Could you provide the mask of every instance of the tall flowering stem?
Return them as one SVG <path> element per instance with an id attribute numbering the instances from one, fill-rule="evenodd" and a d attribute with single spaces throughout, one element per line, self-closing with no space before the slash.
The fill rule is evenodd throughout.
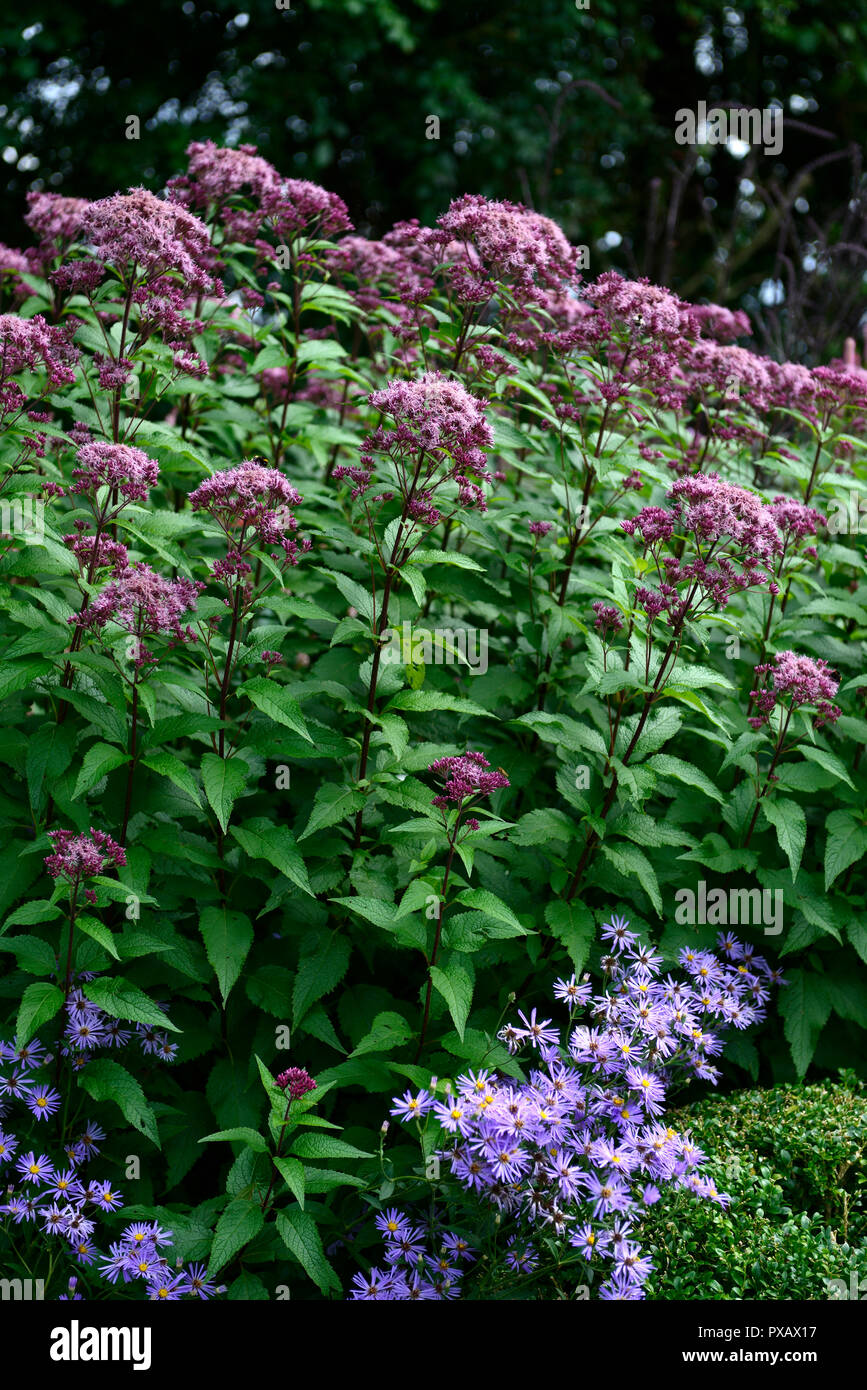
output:
<path id="1" fill-rule="evenodd" d="M 366 440 L 359 466 L 334 468 L 333 476 L 338 482 L 346 476 L 353 482 L 352 499 L 363 497 L 371 486 L 378 453 L 382 469 L 394 487 L 370 499 L 381 506 L 399 497 L 400 507 L 390 547 L 382 544 L 367 498 L 363 502 L 367 526 L 383 576 L 383 586 L 378 605 L 374 583 L 373 652 L 366 707 L 369 715 L 374 712 L 378 677 L 392 591 L 401 571 L 430 531 L 465 507 L 486 511 L 483 483 L 490 481 L 485 452 L 493 443 L 493 434 L 484 417 L 485 405 L 458 383 L 434 372 L 413 381 L 396 381 L 369 396 L 370 404 L 394 421 L 392 427 L 382 425 Z M 366 777 L 372 725 L 369 718 L 365 721 L 357 778 L 362 784 Z M 363 809 L 356 814 L 354 846 L 360 846 L 363 828 Z"/>
<path id="2" fill-rule="evenodd" d="M 656 570 L 657 588 L 636 587 L 636 609 L 645 616 L 644 694 L 636 726 L 620 761 L 627 766 L 636 751 L 651 712 L 676 668 L 688 622 L 725 609 L 733 594 L 771 581 L 767 569 L 783 551 L 783 539 L 771 508 L 755 495 L 710 473 L 680 478 L 668 492 L 673 507 L 646 506 L 635 518 L 621 523 L 624 532 L 642 538 L 645 558 L 651 560 Z M 573 898 L 600 841 L 598 833 L 591 827 L 566 892 L 567 901 Z M 654 627 L 661 620 L 667 627 L 667 641 L 657 668 L 653 669 Z M 626 700 L 620 701 L 611 729 L 608 759 L 613 759 Z M 615 771 L 598 815 L 605 820 L 617 797 L 618 781 Z"/>
<path id="3" fill-rule="evenodd" d="M 755 702 L 757 714 L 747 720 L 753 729 L 758 730 L 770 723 L 770 718 L 775 709 L 779 709 L 776 739 L 770 764 L 763 783 L 759 780 L 757 759 L 756 802 L 743 845 L 749 847 L 763 799 L 778 779 L 775 770 L 780 758 L 797 746 L 797 738 L 787 746 L 786 740 L 792 719 L 796 711 L 803 706 L 813 707 L 816 711 L 812 720 L 813 727 L 818 729 L 829 723 L 835 723 L 841 713 L 840 708 L 831 703 L 839 687 L 839 680 L 823 659 L 815 659 L 788 650 L 778 654 L 773 662 L 756 665 L 757 688 L 750 692 L 750 708 Z"/>
<path id="4" fill-rule="evenodd" d="M 286 1135 L 292 1101 L 316 1089 L 316 1082 L 304 1069 L 293 1067 L 278 1075 L 276 1081 L 287 1096 L 286 1107 L 276 1150 L 276 1158 L 281 1156 Z M 261 1203 L 261 1209 L 264 1214 L 267 1210 L 277 1174 L 277 1167 L 273 1163 L 269 1185 Z"/>
<path id="5" fill-rule="evenodd" d="M 448 849 L 440 892 L 438 896 L 435 935 L 429 960 L 422 1025 L 415 1059 L 417 1063 L 422 1054 L 428 1027 L 433 984 L 432 971 L 436 964 L 446 909 L 450 874 L 455 853 L 462 840 L 479 828 L 479 821 L 472 817 L 463 819 L 467 810 L 477 799 L 509 786 L 509 779 L 501 769 L 492 770 L 487 759 L 479 752 L 469 751 L 462 755 L 435 760 L 427 770 L 443 780 L 442 790 L 431 803 L 440 810 L 448 842 Z"/>

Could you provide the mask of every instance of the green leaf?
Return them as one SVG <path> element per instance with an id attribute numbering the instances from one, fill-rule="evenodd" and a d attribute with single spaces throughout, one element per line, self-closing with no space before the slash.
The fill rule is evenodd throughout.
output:
<path id="1" fill-rule="evenodd" d="M 721 803 L 724 799 L 723 795 L 706 774 L 691 764 L 680 759 L 664 753 L 657 753 L 648 758 L 644 766 L 648 767 L 662 777 L 671 778 L 700 789 L 709 797 Z"/>
<path id="2" fill-rule="evenodd" d="M 224 759 L 211 752 L 207 752 L 202 756 L 201 770 L 205 792 L 209 803 L 215 812 L 223 832 L 226 833 L 234 802 L 247 785 L 249 774 L 248 765 L 236 758 Z"/>
<path id="3" fill-rule="evenodd" d="M 836 810 L 829 815 L 826 822 L 827 837 L 824 863 L 826 892 L 838 876 L 861 858 L 867 851 L 867 827 L 858 822 L 850 812 L 843 810 Z"/>
<path id="4" fill-rule="evenodd" d="M 333 783 L 326 783 L 318 789 L 308 822 L 302 834 L 297 837 L 299 843 L 318 831 L 339 823 L 365 806 L 365 796 L 355 788 L 344 787 Z"/>
<path id="5" fill-rule="evenodd" d="M 99 1058 L 90 1061 L 78 1076 L 78 1085 L 95 1101 L 113 1101 L 119 1108 L 125 1119 L 136 1129 L 145 1135 L 159 1148 L 160 1143 L 156 1119 L 139 1082 L 123 1067 L 111 1059 Z"/>
<path id="6" fill-rule="evenodd" d="M 15 956 L 18 969 L 30 974 L 40 976 L 56 974 L 57 966 L 55 954 L 49 944 L 38 937 L 32 936 L 7 937 L 0 946 L 0 950 L 12 952 Z"/>
<path id="7" fill-rule="evenodd" d="M 245 978 L 245 990 L 250 1001 L 257 1007 L 281 1019 L 288 1018 L 293 974 L 285 967 L 274 964 L 262 967 Z"/>
<path id="8" fill-rule="evenodd" d="M 264 1215 L 258 1202 L 239 1197 L 232 1200 L 223 1212 L 217 1224 L 209 1261 L 209 1276 L 214 1277 L 243 1248 L 263 1229 Z"/>
<path id="9" fill-rule="evenodd" d="M 31 804 L 34 808 L 41 808 L 47 794 L 46 779 L 54 784 L 67 769 L 71 760 L 75 738 L 75 731 L 71 725 L 51 723 L 41 727 L 28 739 L 25 767 Z"/>
<path id="10" fill-rule="evenodd" d="M 4 934 L 11 926 L 16 925 L 38 926 L 54 920 L 61 915 L 60 909 L 48 900 L 32 900 L 17 909 L 6 918 L 0 930 L 0 935 Z"/>
<path id="11" fill-rule="evenodd" d="M 76 930 L 80 930 L 95 940 L 115 959 L 120 959 L 112 932 L 106 925 L 97 919 L 88 915 L 83 915 L 76 918 Z"/>
<path id="12" fill-rule="evenodd" d="M 489 719 L 495 717 L 492 712 L 470 700 L 447 694 L 439 691 L 421 689 L 399 691 L 389 702 L 387 707 L 389 711 L 400 710 L 410 712 L 429 712 L 442 710 Z"/>
<path id="13" fill-rule="evenodd" d="M 763 798 L 760 802 L 766 821 L 775 828 L 780 847 L 787 856 L 793 883 L 796 879 L 806 841 L 806 818 L 802 807 L 794 801 L 777 798 L 770 800 Z"/>
<path id="14" fill-rule="evenodd" d="M 130 1021 L 139 1022 L 177 1033 L 182 1031 L 171 1022 L 165 1013 L 136 986 L 123 978 L 89 980 L 82 986 L 85 996 L 111 1016 Z"/>
<path id="15" fill-rule="evenodd" d="M 257 709 L 274 721 L 290 728 L 309 743 L 314 741 L 308 729 L 299 705 L 286 688 L 274 680 L 263 677 L 255 677 L 241 684 L 238 691 L 247 695 Z"/>
<path id="16" fill-rule="evenodd" d="M 473 980 L 466 967 L 457 957 L 453 957 L 445 966 L 431 966 L 430 973 L 432 983 L 445 1000 L 459 1036 L 463 1040 L 466 1025 L 471 1005 L 474 985 Z"/>
<path id="17" fill-rule="evenodd" d="M 33 661 L 17 663 L 9 662 L 4 664 L 0 670 L 0 701 L 32 684 L 38 678 L 47 675 L 51 670 L 51 663 L 46 660 L 37 660 Z"/>
<path id="18" fill-rule="evenodd" d="M 105 743 L 99 742 L 88 749 L 82 764 L 73 794 L 73 800 L 77 799 L 100 781 L 111 771 L 129 761 L 128 755 L 117 748 Z"/>
<path id="19" fill-rule="evenodd" d="M 351 949 L 347 938 L 332 932 L 312 955 L 302 958 L 299 962 L 293 993 L 293 1024 L 298 1025 L 310 1006 L 336 986 L 344 976 L 348 967 Z"/>
<path id="20" fill-rule="evenodd" d="M 292 1143 L 292 1153 L 300 1158 L 318 1161 L 331 1158 L 354 1159 L 374 1158 L 373 1152 L 363 1150 L 332 1135 L 313 1133 L 299 1133 Z"/>
<path id="21" fill-rule="evenodd" d="M 512 910 L 497 896 L 485 889 L 466 889 L 458 894 L 457 901 L 463 905 L 474 908 L 492 917 L 497 921 L 506 923 L 518 933 L 524 935 L 526 931 Z"/>
<path id="22" fill-rule="evenodd" d="M 192 798 L 195 804 L 201 807 L 202 803 L 197 784 L 189 767 L 174 754 L 167 751 L 155 751 L 142 760 L 143 765 L 161 776 L 167 778 Z"/>
<path id="23" fill-rule="evenodd" d="M 373 1052 L 388 1052 L 406 1044 L 412 1036 L 413 1030 L 402 1016 L 394 1012 L 386 1011 L 375 1016 L 370 1030 L 354 1049 L 350 1056 L 354 1057 Z"/>
<path id="24" fill-rule="evenodd" d="M 823 748 L 805 743 L 800 746 L 800 750 L 804 756 L 817 764 L 840 780 L 844 781 L 849 787 L 855 790 L 855 786 L 844 763 L 838 756 Z"/>
<path id="25" fill-rule="evenodd" d="M 305 1172 L 304 1165 L 295 1157 L 274 1157 L 274 1164 L 303 1210 L 305 1202 Z"/>
<path id="26" fill-rule="evenodd" d="M 340 1293 L 341 1286 L 337 1275 L 325 1256 L 319 1231 L 312 1216 L 298 1207 L 278 1213 L 276 1223 L 278 1232 L 289 1250 L 301 1264 L 307 1274 L 323 1293 L 327 1293 L 331 1288 Z"/>
<path id="27" fill-rule="evenodd" d="M 222 1141 L 231 1142 L 242 1142 L 255 1153 L 263 1153 L 268 1152 L 267 1140 L 255 1130 L 247 1126 L 239 1126 L 232 1128 L 212 1133 L 201 1138 L 197 1142 L 202 1143 Z"/>
<path id="28" fill-rule="evenodd" d="M 575 975 L 580 975 L 587 961 L 595 936 L 595 924 L 591 910 L 579 902 L 568 902 L 561 900 L 553 900 L 545 906 L 545 919 L 554 934 L 563 944 L 572 962 Z"/>
<path id="29" fill-rule="evenodd" d="M 306 865 L 297 848 L 294 837 L 287 826 L 274 824 L 266 818 L 257 818 L 247 822 L 243 827 L 232 827 L 231 834 L 251 858 L 266 860 L 311 897 L 315 896 L 310 886 Z"/>
<path id="30" fill-rule="evenodd" d="M 64 995 L 62 990 L 55 985 L 45 982 L 38 982 L 30 985 L 24 990 L 18 1012 L 16 1027 L 16 1037 L 19 1046 L 23 1046 L 31 1039 L 41 1026 L 55 1016 L 64 1004 Z"/>
<path id="31" fill-rule="evenodd" d="M 203 939 L 208 959 L 216 975 L 224 1005 L 233 986 L 238 978 L 254 939 L 253 927 L 245 914 L 219 906 L 210 906 L 203 910 L 199 919 L 199 929 Z"/>
<path id="32" fill-rule="evenodd" d="M 784 1018 L 784 1034 L 790 1045 L 793 1060 L 799 1079 L 803 1079 L 814 1053 L 820 1032 L 829 1017 L 832 1005 L 826 984 L 822 977 L 794 969 L 790 974 L 788 986 L 780 992 L 779 1009 Z"/>
<path id="33" fill-rule="evenodd" d="M 605 842 L 601 846 L 602 855 L 609 860 L 619 872 L 627 876 L 635 876 L 650 898 L 658 915 L 663 916 L 662 900 L 655 871 L 647 858 L 637 846 L 623 842 L 613 844 Z"/>

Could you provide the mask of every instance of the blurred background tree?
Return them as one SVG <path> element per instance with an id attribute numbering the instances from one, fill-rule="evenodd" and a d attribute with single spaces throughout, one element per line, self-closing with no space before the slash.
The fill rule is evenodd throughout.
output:
<path id="1" fill-rule="evenodd" d="M 867 114 L 867 2 L 830 7 L 822 0 L 743 0 L 737 7 L 683 0 L 653 5 L 632 0 L 510 0 L 496 5 L 454 0 L 152 0 L 146 5 L 110 0 L 67 7 L 37 0 L 17 20 L 8 10 L 0 20 L 0 177 L 6 194 L 0 207 L 0 240 L 20 246 L 26 192 L 34 187 L 94 198 L 139 183 L 155 188 L 183 167 L 190 139 L 253 144 L 284 173 L 314 180 L 342 194 L 361 233 L 376 237 L 401 217 L 430 221 L 465 190 L 525 202 L 559 220 L 573 240 L 590 247 L 589 275 L 611 267 L 666 283 L 684 296 L 745 307 L 755 322 L 759 344 L 776 354 L 811 361 L 839 350 L 864 313 L 867 211 L 861 140 Z M 674 143 L 675 111 L 702 101 L 760 108 L 779 103 L 784 113 L 784 150 L 775 158 L 742 145 L 693 148 Z M 140 139 L 127 139 L 129 116 L 140 119 Z"/>

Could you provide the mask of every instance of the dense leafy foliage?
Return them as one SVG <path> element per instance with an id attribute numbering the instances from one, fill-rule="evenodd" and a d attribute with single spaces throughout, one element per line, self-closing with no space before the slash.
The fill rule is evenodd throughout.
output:
<path id="1" fill-rule="evenodd" d="M 787 1080 L 861 1056 L 867 1015 L 863 873 L 867 823 L 858 784 L 865 720 L 864 439 L 867 375 L 847 364 L 809 369 L 749 352 L 745 317 L 612 274 L 581 284 L 578 253 L 554 223 L 521 207 L 464 195 L 430 227 L 402 223 L 378 243 L 353 236 L 342 200 L 311 183 L 285 179 L 257 153 L 198 144 L 164 200 L 140 188 L 95 203 L 37 194 L 27 214 L 36 245 L 4 274 L 0 342 L 2 452 L 0 904 L 7 1040 L 39 1038 L 57 1056 L 39 1134 L 65 1149 L 91 1117 L 108 1130 L 105 1179 L 124 1190 L 123 1218 L 170 1227 L 178 1259 L 207 1262 L 235 1299 L 339 1293 L 367 1201 L 386 1202 L 418 1156 L 376 1135 L 398 1088 L 484 1066 L 518 1078 L 521 1069 L 498 1034 L 510 999 L 542 1005 L 556 976 L 607 971 L 598 928 L 621 910 L 668 967 L 738 936 L 785 978 L 763 1021 L 736 1009 L 724 1067 L 739 1080 Z M 103 1051 L 140 1040 L 142 1056 Z"/>

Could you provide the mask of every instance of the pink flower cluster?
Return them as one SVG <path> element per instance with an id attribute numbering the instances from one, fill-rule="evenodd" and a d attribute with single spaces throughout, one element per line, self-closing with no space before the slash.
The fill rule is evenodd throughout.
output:
<path id="1" fill-rule="evenodd" d="M 73 471 L 74 482 L 71 490 L 75 493 L 96 493 L 101 486 L 116 489 L 126 501 L 145 501 L 150 489 L 156 485 L 159 475 L 159 465 L 135 446 L 100 442 L 92 442 L 81 446 L 76 455 L 78 465 Z"/>
<path id="2" fill-rule="evenodd" d="M 441 758 L 430 764 L 427 770 L 444 779 L 443 791 L 433 799 L 433 805 L 444 810 L 451 804 L 461 804 L 470 797 L 487 796 L 497 790 L 511 786 L 508 777 L 500 769 L 489 771 L 491 765 L 483 755 L 475 751 L 468 751 L 462 755 Z"/>
<path id="3" fill-rule="evenodd" d="M 485 418 L 486 403 L 471 395 L 460 383 L 435 372 L 426 374 L 413 381 L 395 380 L 383 389 L 372 392 L 369 397 L 371 405 L 391 417 L 408 432 L 416 447 L 426 452 L 448 455 L 457 463 L 478 475 L 483 477 L 486 461 L 484 450 L 493 446 L 493 433 Z"/>
<path id="4" fill-rule="evenodd" d="M 577 253 L 556 223 L 522 205 L 504 201 L 492 201 L 479 194 L 466 194 L 452 201 L 447 211 L 437 219 L 436 229 L 419 229 L 418 236 L 423 245 L 438 251 L 442 260 L 454 263 L 447 273 L 448 281 L 461 298 L 488 300 L 498 283 L 508 286 L 518 301 L 531 298 L 536 287 L 559 291 L 574 277 Z"/>
<path id="5" fill-rule="evenodd" d="M 181 617 L 196 606 L 198 596 L 205 585 L 183 578 L 166 580 L 141 561 L 120 570 L 92 602 L 68 621 L 82 627 L 102 630 L 110 620 L 138 639 L 133 661 L 138 670 L 156 660 L 140 640 L 147 635 L 172 635 L 176 642 L 195 641 L 195 635 L 190 627 L 181 628 Z"/>
<path id="6" fill-rule="evenodd" d="M 311 542 L 305 539 L 300 546 L 286 533 L 296 531 L 298 523 L 290 508 L 300 503 L 302 499 L 298 492 L 279 471 L 255 460 L 248 460 L 236 467 L 219 472 L 204 481 L 189 497 L 193 511 L 204 510 L 218 522 L 230 540 L 237 540 L 235 559 L 258 538 L 263 545 L 276 546 L 282 551 L 285 563 L 296 565 L 299 551 L 309 550 Z"/>
<path id="7" fill-rule="evenodd" d="M 757 689 L 750 692 L 751 699 L 755 702 L 758 714 L 748 720 L 752 728 L 758 729 L 768 722 L 771 713 L 778 703 L 783 703 L 791 712 L 803 705 L 815 706 L 817 712 L 813 720 L 814 727 L 818 728 L 827 723 L 834 723 L 840 717 L 841 709 L 831 703 L 839 687 L 839 679 L 825 660 L 813 658 L 787 650 L 777 654 L 773 662 L 756 665 Z"/>
<path id="8" fill-rule="evenodd" d="M 317 1084 L 305 1069 L 292 1067 L 279 1074 L 276 1079 L 277 1085 L 292 1099 L 299 1099 L 304 1095 L 315 1089 Z"/>
<path id="9" fill-rule="evenodd" d="M 108 865 L 126 866 L 126 854 L 122 847 L 107 834 L 91 827 L 89 836 L 63 829 L 48 832 L 54 852 L 45 858 L 46 870 L 52 878 L 62 877 L 76 885 L 82 878 L 100 875 Z"/>
<path id="10" fill-rule="evenodd" d="M 83 238 L 91 244 L 100 259 L 118 268 L 124 280 L 131 274 L 136 281 L 144 274 L 151 279 L 175 272 L 179 274 L 188 292 L 208 293 L 213 287 L 213 280 L 207 270 L 212 258 L 209 235 L 204 223 L 186 209 L 175 203 L 161 199 L 144 188 L 133 188 L 126 194 L 117 194 L 89 205 L 84 217 Z"/>

